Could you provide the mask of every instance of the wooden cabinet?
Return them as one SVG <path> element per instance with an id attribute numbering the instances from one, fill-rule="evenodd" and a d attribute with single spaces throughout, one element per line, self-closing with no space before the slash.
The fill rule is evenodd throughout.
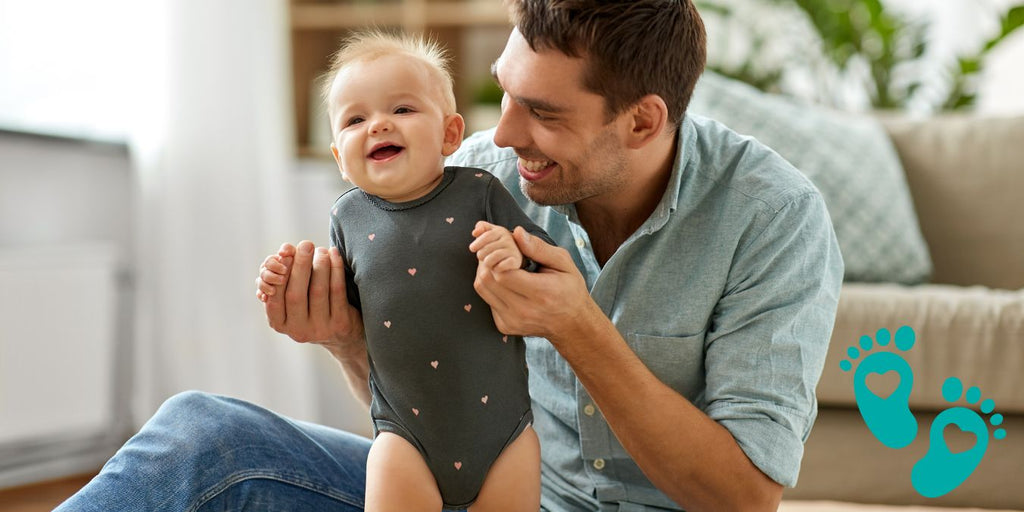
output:
<path id="1" fill-rule="evenodd" d="M 510 28 L 505 8 L 500 0 L 290 0 L 290 15 L 296 144 L 300 156 L 328 156 L 329 131 L 316 80 L 326 71 L 332 53 L 336 51 L 341 40 L 351 30 L 372 27 L 403 30 L 412 33 L 424 33 L 439 40 L 451 51 L 456 97 L 460 111 L 464 116 L 472 104 L 472 89 L 478 76 L 486 74 L 488 62 L 479 63 L 480 74 L 472 77 L 461 71 L 469 49 L 466 34 L 482 28 L 500 31 L 506 34 Z"/>

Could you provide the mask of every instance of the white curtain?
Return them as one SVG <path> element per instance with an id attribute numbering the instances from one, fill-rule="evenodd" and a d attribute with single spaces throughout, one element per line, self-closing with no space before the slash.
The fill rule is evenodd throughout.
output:
<path id="1" fill-rule="evenodd" d="M 296 232 L 289 202 L 293 156 L 287 4 L 285 0 L 160 0 L 144 19 L 151 56 L 136 63 L 143 90 L 131 147 L 138 172 L 136 201 L 136 299 L 134 345 L 133 417 L 137 427 L 169 396 L 182 390 L 195 389 L 241 397 L 295 417 L 316 420 L 315 358 L 321 356 L 308 347 L 300 347 L 269 329 L 254 295 L 254 281 L 260 261 Z"/>

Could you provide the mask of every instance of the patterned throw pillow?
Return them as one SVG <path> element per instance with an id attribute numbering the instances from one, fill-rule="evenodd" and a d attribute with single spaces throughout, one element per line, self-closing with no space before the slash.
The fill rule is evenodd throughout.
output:
<path id="1" fill-rule="evenodd" d="M 828 208 L 845 262 L 845 280 L 850 281 L 915 284 L 927 280 L 931 271 L 931 260 L 919 227 L 901 163 L 884 128 L 877 120 L 866 116 L 828 110 L 777 95 L 766 94 L 748 85 L 707 71 L 699 81 L 688 111 L 720 121 L 739 133 L 752 136 L 777 152 L 805 174 L 820 190 Z"/>

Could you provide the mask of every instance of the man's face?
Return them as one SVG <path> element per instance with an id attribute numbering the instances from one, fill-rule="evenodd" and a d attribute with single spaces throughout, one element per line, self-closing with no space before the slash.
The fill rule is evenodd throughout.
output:
<path id="1" fill-rule="evenodd" d="M 627 180 L 624 147 L 620 135 L 623 115 L 607 123 L 604 98 L 583 88 L 582 78 L 585 64 L 584 58 L 571 58 L 556 50 L 533 51 L 517 29 L 513 31 L 503 52 L 492 67 L 492 73 L 504 91 L 501 116 L 494 137 L 497 146 L 513 148 L 519 157 L 517 168 L 521 177 L 520 184 L 525 194 L 536 203 L 548 205 L 576 203 L 590 199 L 600 199 L 619 190 Z"/>

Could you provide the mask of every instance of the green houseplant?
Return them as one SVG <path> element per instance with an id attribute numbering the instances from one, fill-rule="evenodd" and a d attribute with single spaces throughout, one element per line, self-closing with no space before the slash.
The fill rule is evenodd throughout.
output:
<path id="1" fill-rule="evenodd" d="M 886 6 L 882 0 L 758 0 L 753 4 L 742 5 L 741 0 L 697 0 L 698 7 L 705 16 L 730 20 L 732 28 L 747 29 L 750 47 L 745 60 L 727 65 L 709 61 L 709 67 L 722 74 L 748 83 L 762 90 L 780 92 L 781 81 L 791 63 L 779 64 L 765 68 L 763 50 L 766 40 L 779 34 L 766 33 L 757 27 L 755 20 L 743 20 L 739 13 L 752 5 L 760 9 L 787 9 L 803 20 L 803 24 L 811 32 L 816 59 L 831 66 L 837 74 L 848 73 L 853 66 L 859 69 L 859 81 L 873 108 L 883 110 L 903 109 L 916 98 L 924 79 L 918 71 L 927 57 L 929 24 L 927 20 L 914 19 L 899 11 Z M 946 65 L 946 94 L 928 99 L 929 110 L 952 110 L 972 107 L 976 99 L 977 79 L 990 52 L 1024 24 L 1024 4 L 1017 4 L 999 13 L 999 31 L 981 44 L 976 52 L 956 56 L 956 62 Z M 805 56 L 790 56 L 800 64 L 813 60 Z M 828 89 L 828 83 L 818 84 L 818 89 Z M 817 91 L 821 95 L 827 95 L 829 91 Z M 799 51 L 810 51 L 805 47 Z"/>

